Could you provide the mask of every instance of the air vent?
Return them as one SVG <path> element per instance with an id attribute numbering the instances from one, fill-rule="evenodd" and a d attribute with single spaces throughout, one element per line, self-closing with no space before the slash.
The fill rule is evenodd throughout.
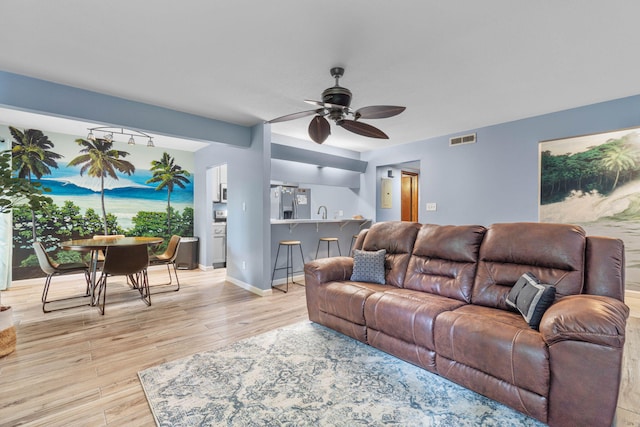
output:
<path id="1" fill-rule="evenodd" d="M 476 134 L 474 133 L 472 134 L 464 135 L 450 138 L 450 146 L 454 146 L 458 145 L 475 143 L 476 141 Z"/>

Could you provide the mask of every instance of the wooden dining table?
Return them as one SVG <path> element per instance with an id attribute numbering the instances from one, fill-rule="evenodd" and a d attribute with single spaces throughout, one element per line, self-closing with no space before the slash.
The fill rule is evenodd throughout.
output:
<path id="1" fill-rule="evenodd" d="M 91 304 L 95 306 L 94 293 L 96 281 L 98 260 L 100 251 L 106 251 L 108 247 L 115 246 L 131 246 L 144 244 L 149 245 L 155 245 L 163 242 L 163 237 L 114 237 L 106 236 L 104 237 L 98 237 L 83 239 L 77 239 L 61 242 L 60 247 L 65 250 L 71 250 L 85 252 L 91 252 L 90 270 L 91 282 L 90 290 Z"/>

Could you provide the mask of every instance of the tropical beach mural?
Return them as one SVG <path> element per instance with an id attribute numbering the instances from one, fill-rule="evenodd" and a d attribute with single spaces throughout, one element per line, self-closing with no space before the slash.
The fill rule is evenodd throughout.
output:
<path id="1" fill-rule="evenodd" d="M 36 129 L 26 129 L 0 125 L 0 134 L 13 148 L 13 168 L 23 176 L 49 190 L 44 194 L 53 200 L 53 204 L 44 210 L 32 212 L 27 206 L 13 210 L 13 280 L 41 275 L 32 247 L 35 238 L 44 242 L 51 256 L 59 262 L 79 261 L 83 255 L 77 252 L 58 250 L 59 242 L 70 239 L 88 237 L 98 234 L 124 234 L 132 236 L 163 236 L 167 242 L 172 233 L 190 237 L 193 233 L 193 178 L 190 173 L 193 169 L 194 160 L 192 152 L 127 144 L 126 142 L 108 141 L 98 138 L 94 141 L 71 135 L 58 134 Z"/>
<path id="2" fill-rule="evenodd" d="M 540 142 L 540 197 L 539 216 L 541 222 L 573 223 L 582 226 L 589 235 L 601 235 L 623 239 L 625 245 L 626 265 L 626 290 L 640 291 L 640 127 L 596 134 Z"/>

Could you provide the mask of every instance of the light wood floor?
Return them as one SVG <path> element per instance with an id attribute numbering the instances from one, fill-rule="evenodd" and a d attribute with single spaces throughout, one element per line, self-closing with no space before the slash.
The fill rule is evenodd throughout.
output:
<path id="1" fill-rule="evenodd" d="M 276 291 L 272 296 L 259 297 L 224 281 L 224 270 L 206 271 L 180 271 L 181 291 L 152 295 L 152 307 L 146 307 L 121 278 L 116 277 L 109 281 L 106 315 L 102 317 L 94 307 L 82 307 L 44 314 L 39 303 L 43 278 L 16 282 L 11 289 L 2 293 L 2 303 L 13 307 L 18 337 L 17 351 L 0 360 L 0 425 L 67 426 L 153 426 L 154 422 L 137 375 L 139 370 L 199 352 L 216 349 L 235 341 L 307 319 L 303 287 L 292 285 L 287 295 Z M 640 425 L 640 387 L 634 379 L 639 376 L 640 332 L 636 322 L 627 332 L 627 344 L 617 426 Z M 61 296 L 83 291 L 78 276 L 55 277 L 51 292 Z M 640 293 L 626 299 L 634 316 L 640 317 Z M 166 277 L 166 270 L 154 268 L 150 273 L 151 283 L 161 283 Z"/>
<path id="2" fill-rule="evenodd" d="M 40 301 L 43 279 L 15 282 L 11 289 L 2 293 L 2 303 L 13 307 L 18 339 L 16 351 L 0 360 L 0 425 L 70 426 L 151 426 L 155 424 L 136 373 L 142 369 L 204 351 L 216 349 L 235 341 L 307 319 L 304 287 L 290 285 L 287 295 L 277 291 L 271 296 L 261 297 L 224 282 L 224 270 L 205 271 L 179 271 L 182 286 L 179 292 L 152 294 L 152 305 L 148 308 L 139 298 L 139 294 L 127 286 L 122 277 L 109 278 L 106 314 L 101 316 L 95 307 L 88 306 L 50 313 L 42 313 Z M 49 296 L 83 292 L 78 276 L 62 276 L 54 279 Z M 162 283 L 166 278 L 166 269 L 161 268 L 150 271 L 151 283 Z"/>

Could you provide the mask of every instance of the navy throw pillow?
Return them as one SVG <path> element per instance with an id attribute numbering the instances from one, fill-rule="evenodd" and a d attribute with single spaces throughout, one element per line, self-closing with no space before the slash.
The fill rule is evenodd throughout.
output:
<path id="1" fill-rule="evenodd" d="M 385 284 L 385 262 L 386 250 L 382 249 L 377 251 L 371 251 L 357 250 L 354 250 L 354 265 L 351 277 L 351 281 L 371 282 L 369 283 Z"/>

